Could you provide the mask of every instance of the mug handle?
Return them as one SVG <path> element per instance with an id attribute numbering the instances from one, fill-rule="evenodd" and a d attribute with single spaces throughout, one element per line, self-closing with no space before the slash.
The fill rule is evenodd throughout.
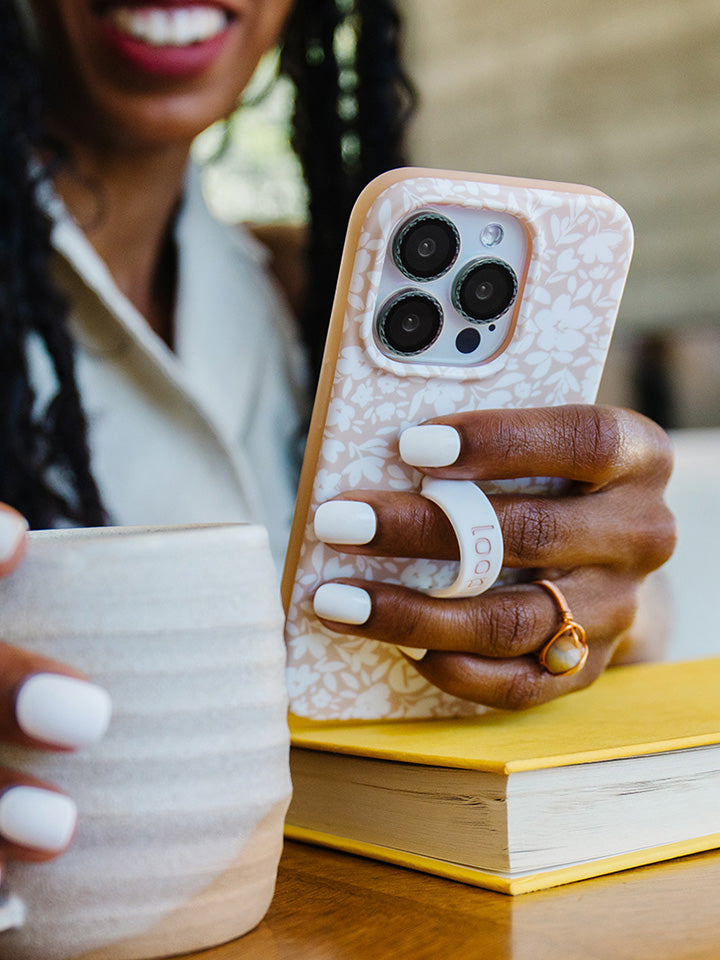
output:
<path id="1" fill-rule="evenodd" d="M 11 893 L 6 886 L 0 889 L 0 933 L 19 928 L 24 925 L 26 917 L 26 907 L 22 900 L 17 896 Z"/>

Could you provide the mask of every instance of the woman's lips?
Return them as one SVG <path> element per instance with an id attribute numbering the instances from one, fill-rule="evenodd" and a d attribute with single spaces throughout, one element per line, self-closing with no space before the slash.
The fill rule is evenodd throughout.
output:
<path id="1" fill-rule="evenodd" d="M 154 5 L 133 6 L 127 5 L 114 5 L 106 9 L 100 18 L 99 23 L 103 37 L 116 53 L 135 68 L 155 76 L 178 77 L 191 76 L 206 70 L 219 54 L 235 21 L 225 8 L 213 4 L 195 3 L 161 3 Z"/>

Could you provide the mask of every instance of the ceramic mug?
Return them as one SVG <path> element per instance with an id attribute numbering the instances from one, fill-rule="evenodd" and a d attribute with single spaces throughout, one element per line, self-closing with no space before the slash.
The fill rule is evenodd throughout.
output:
<path id="1" fill-rule="evenodd" d="M 0 933 L 0 956 L 5 960 L 147 960 L 202 949 L 236 938 L 260 922 L 272 899 L 290 790 L 283 620 L 275 573 L 264 529 L 255 525 L 231 524 L 154 528 L 106 528 L 30 533 L 27 556 L 16 572 L 0 581 L 0 637 L 5 641 L 71 664 L 110 691 L 114 717 L 102 742 L 75 753 L 49 753 L 1 746 L 0 761 L 54 784 L 75 799 L 80 813 L 72 847 L 55 861 L 39 865 L 8 862 L 4 884 L 12 896 L 8 912 L 21 901 L 27 914 L 21 927 Z"/>

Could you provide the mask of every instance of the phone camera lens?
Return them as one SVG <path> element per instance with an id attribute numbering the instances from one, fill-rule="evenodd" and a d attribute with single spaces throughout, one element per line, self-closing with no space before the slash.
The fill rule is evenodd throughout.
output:
<path id="1" fill-rule="evenodd" d="M 431 296 L 413 291 L 407 291 L 392 299 L 384 306 L 378 318 L 377 327 L 380 340 L 395 353 L 406 355 L 414 355 L 427 349 L 437 338 L 441 330 L 443 319 L 442 310 L 439 303 Z"/>
<path id="2" fill-rule="evenodd" d="M 447 218 L 438 214 L 422 213 L 410 219 L 400 228 L 393 242 L 393 257 L 398 268 L 410 279 L 424 281 L 436 279 L 446 273 L 455 261 L 460 247 L 460 237 L 455 225 Z"/>
<path id="3" fill-rule="evenodd" d="M 470 263 L 458 276 L 453 289 L 453 302 L 455 306 L 464 317 L 473 322 L 488 322 L 504 314 L 516 299 L 518 285 L 515 273 L 506 263 L 496 260 L 486 259 Z"/>

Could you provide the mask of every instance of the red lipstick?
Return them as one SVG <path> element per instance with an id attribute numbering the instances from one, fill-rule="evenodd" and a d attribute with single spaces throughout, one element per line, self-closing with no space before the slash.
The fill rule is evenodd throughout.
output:
<path id="1" fill-rule="evenodd" d="M 98 19 L 98 28 L 104 42 L 112 53 L 133 69 L 151 76 L 178 79 L 195 76 L 207 70 L 220 55 L 237 20 L 218 4 L 194 3 L 190 0 L 156 0 L 152 3 L 114 5 L 110 8 L 105 7 Z M 203 9 L 214 8 L 226 14 L 226 25 L 222 30 L 205 39 L 194 42 L 157 44 L 144 37 L 134 35 L 120 25 L 111 15 L 112 10 L 130 10 L 139 15 L 172 8 L 187 9 Z"/>

